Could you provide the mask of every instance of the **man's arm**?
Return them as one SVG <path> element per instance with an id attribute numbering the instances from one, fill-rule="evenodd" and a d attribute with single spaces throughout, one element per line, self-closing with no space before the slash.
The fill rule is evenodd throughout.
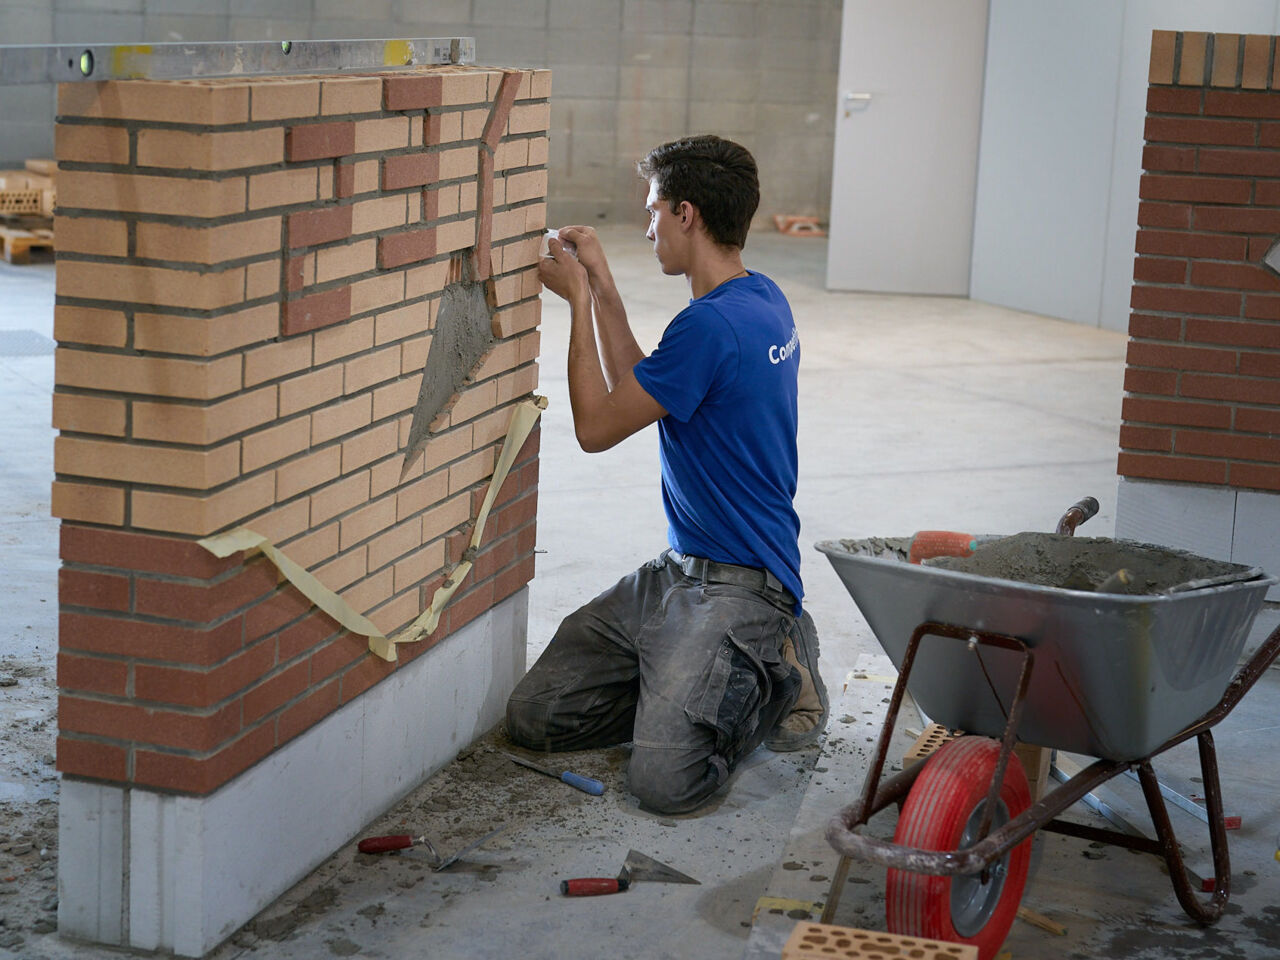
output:
<path id="1" fill-rule="evenodd" d="M 583 226 L 572 226 L 559 229 L 560 236 L 576 245 L 578 258 L 587 272 L 595 314 L 595 335 L 607 386 L 611 389 L 617 388 L 631 369 L 644 355 L 631 330 L 623 303 L 611 273 L 601 244 L 594 228 Z"/>
<path id="2" fill-rule="evenodd" d="M 666 415 L 666 410 L 642 388 L 631 370 L 634 360 L 612 390 L 608 385 L 597 344 L 592 312 L 593 298 L 586 268 L 563 248 L 557 239 L 550 240 L 551 256 L 540 261 L 539 274 L 544 285 L 570 303 L 571 324 L 568 357 L 568 380 L 571 408 L 578 442 L 585 452 L 598 452 L 608 449 L 632 434 Z"/>

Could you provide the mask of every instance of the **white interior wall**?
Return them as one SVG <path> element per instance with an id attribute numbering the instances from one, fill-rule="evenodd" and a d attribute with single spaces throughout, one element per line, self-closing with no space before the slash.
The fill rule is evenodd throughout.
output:
<path id="1" fill-rule="evenodd" d="M 1136 228 L 1151 31 L 1155 29 L 1272 34 L 1280 31 L 1280 2 L 1273 0 L 1081 0 L 1067 5 L 1051 0 L 991 0 L 970 296 L 976 299 L 1114 330 L 1127 330 Z"/>

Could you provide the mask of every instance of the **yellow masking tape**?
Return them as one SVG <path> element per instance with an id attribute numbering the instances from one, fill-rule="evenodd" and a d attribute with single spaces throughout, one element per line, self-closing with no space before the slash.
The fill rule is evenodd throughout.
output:
<path id="1" fill-rule="evenodd" d="M 412 61 L 412 53 L 411 46 L 408 41 L 401 39 L 397 40 L 389 40 L 384 44 L 383 65 L 409 65 Z"/>
<path id="2" fill-rule="evenodd" d="M 396 661 L 396 645 L 418 641 L 434 631 L 444 608 L 472 568 L 470 556 L 458 565 L 434 595 L 426 611 L 392 638 L 388 638 L 368 619 L 356 611 L 337 594 L 325 586 L 304 568 L 291 560 L 263 536 L 248 528 L 242 527 L 229 532 L 200 540 L 199 544 L 221 559 L 241 550 L 250 553 L 260 550 L 300 592 L 349 631 L 369 638 L 369 649 L 384 660 Z M 506 478 L 515 458 L 547 403 L 546 397 L 535 397 L 516 406 L 486 494 L 476 519 L 468 553 L 473 556 L 481 541 L 485 524 L 498 492 Z"/>

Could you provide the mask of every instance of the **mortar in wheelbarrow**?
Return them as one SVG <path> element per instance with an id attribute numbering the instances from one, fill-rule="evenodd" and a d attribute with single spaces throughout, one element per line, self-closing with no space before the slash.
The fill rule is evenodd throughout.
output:
<path id="1" fill-rule="evenodd" d="M 893 663 L 900 667 L 909 639 L 919 624 L 934 622 L 1017 637 L 1032 651 L 1034 663 L 1018 736 L 1024 742 L 1117 761 L 1144 758 L 1219 703 L 1268 588 L 1277 581 L 1261 570 L 1133 541 L 1028 533 L 987 542 L 967 558 L 936 558 L 919 565 L 906 562 L 909 537 L 818 542 Z M 999 738 L 1016 688 L 1020 655 L 987 645 L 976 648 L 948 637 L 924 635 L 909 680 L 909 690 L 924 714 L 950 727 Z M 1132 573 L 1131 594 L 1097 593 L 1093 586 L 1122 568 Z"/>

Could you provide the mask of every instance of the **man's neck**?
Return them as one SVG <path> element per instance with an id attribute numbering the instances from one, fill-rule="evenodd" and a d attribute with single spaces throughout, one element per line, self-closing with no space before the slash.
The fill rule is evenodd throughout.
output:
<path id="1" fill-rule="evenodd" d="M 740 249 L 722 246 L 712 243 L 695 248 L 690 268 L 686 273 L 692 297 L 696 299 L 706 294 L 727 281 L 747 274 L 742 262 Z"/>

